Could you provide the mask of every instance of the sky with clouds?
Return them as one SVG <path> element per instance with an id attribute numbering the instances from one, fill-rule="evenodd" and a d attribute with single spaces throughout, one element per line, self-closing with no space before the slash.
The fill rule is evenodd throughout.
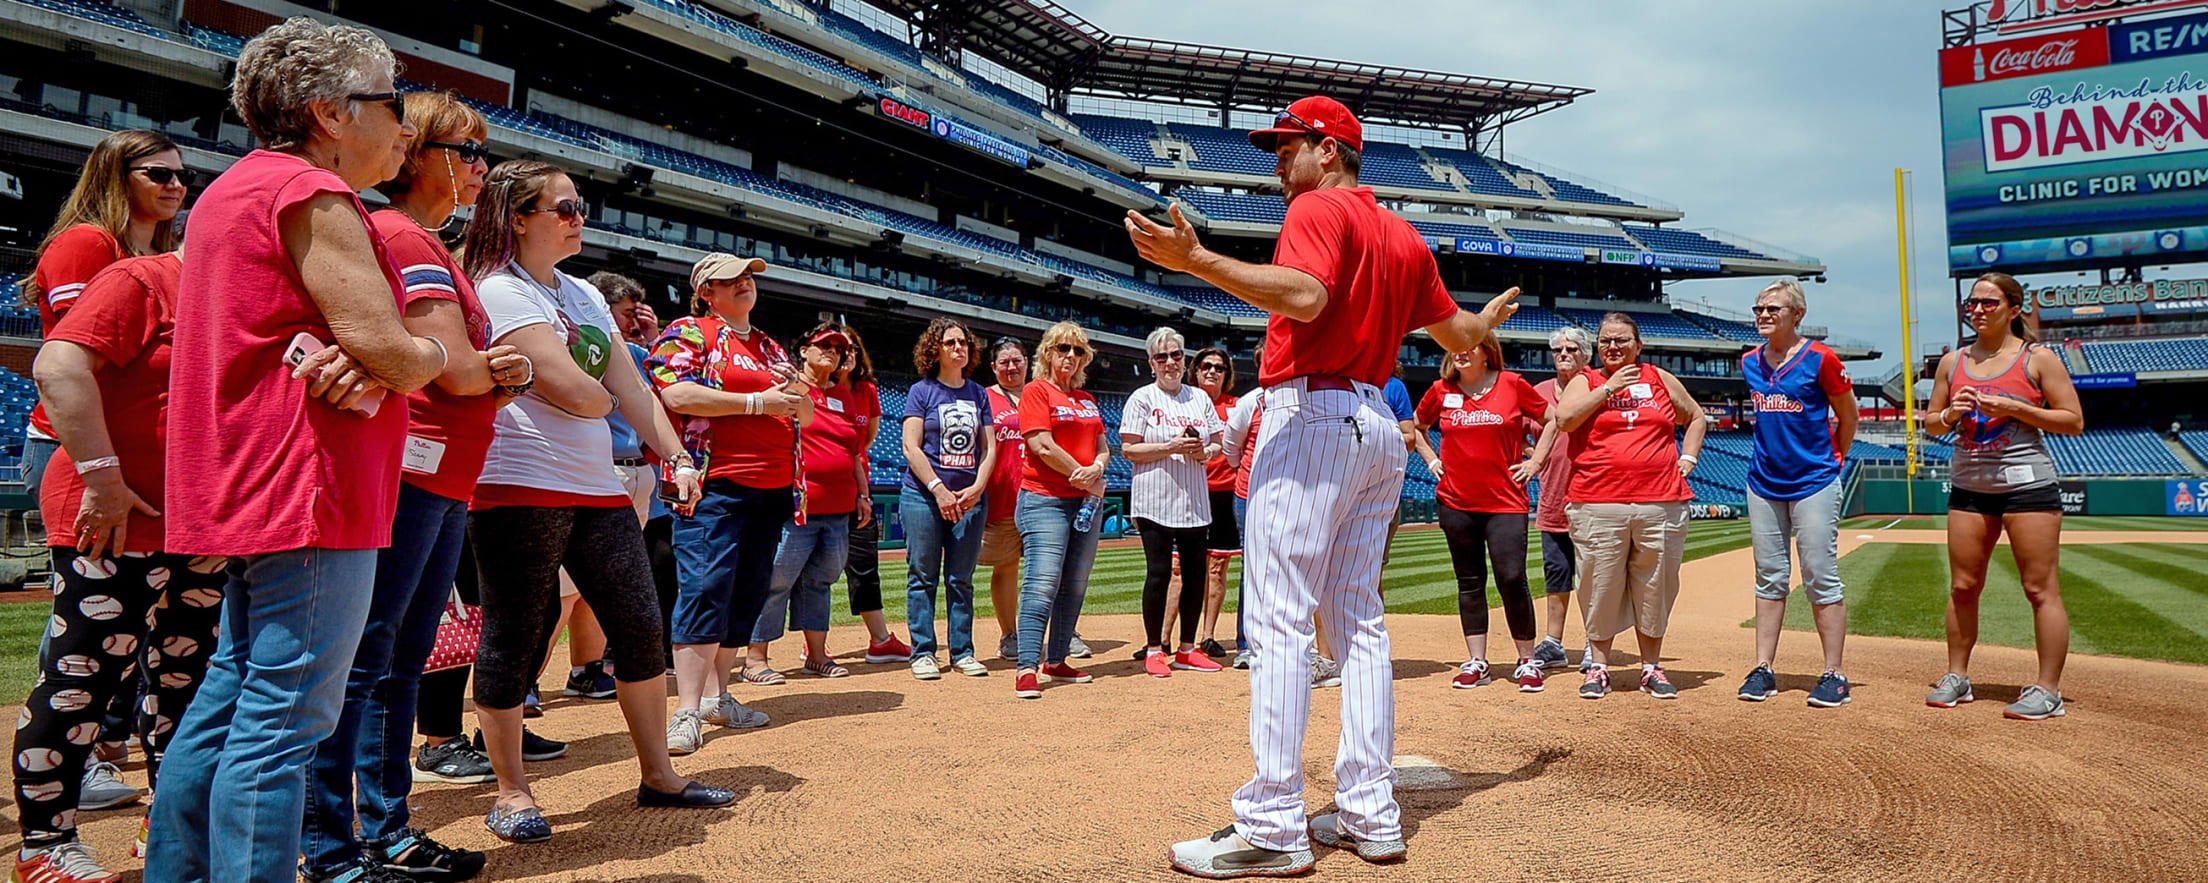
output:
<path id="1" fill-rule="evenodd" d="M 1719 228 L 1819 258 L 1829 267 L 1826 285 L 1809 285 L 1810 324 L 1827 324 L 1835 334 L 1875 343 L 1890 366 L 1900 355 L 1893 169 L 1916 171 L 1918 281 L 1940 299 L 1952 296 L 1944 275 L 1937 72 L 1941 3 L 1853 0 L 1816 3 L 1768 2 L 1559 3 L 1552 0 L 1372 0 L 1292 4 L 1251 0 L 1074 0 L 1068 7 L 1109 32 L 1588 87 L 1597 91 L 1571 105 L 1514 125 L 1505 132 L 1505 151 L 1675 203 L 1687 216 L 1678 226 Z M 1745 311 L 1759 280 L 1740 279 L 1674 284 L 1670 296 Z M 1938 299 L 1919 327 L 1919 341 L 1954 338 Z"/>

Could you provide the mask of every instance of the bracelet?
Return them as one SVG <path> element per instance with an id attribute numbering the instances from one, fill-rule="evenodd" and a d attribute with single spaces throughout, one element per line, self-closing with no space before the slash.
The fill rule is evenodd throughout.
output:
<path id="1" fill-rule="evenodd" d="M 107 456 L 86 460 L 80 460 L 74 461 L 75 470 L 80 475 L 107 468 L 120 466 L 120 460 L 118 456 Z"/>
<path id="2" fill-rule="evenodd" d="M 529 393 L 533 388 L 533 377 L 529 380 L 519 384 L 501 385 L 499 388 L 510 396 L 518 398 Z"/>
<path id="3" fill-rule="evenodd" d="M 753 414 L 759 414 L 764 413 L 763 394 L 755 392 L 747 394 L 747 409 L 746 413 Z"/>
<path id="4" fill-rule="evenodd" d="M 939 478 L 935 478 L 927 484 L 926 489 L 932 492 L 934 490 L 940 487 L 944 486 L 945 482 Z"/>
<path id="5" fill-rule="evenodd" d="M 1698 459 L 1692 455 L 1681 454 L 1679 459 L 1692 463 L 1698 463 Z"/>
<path id="6" fill-rule="evenodd" d="M 434 336 L 423 335 L 418 338 L 425 340 L 436 346 L 440 354 L 440 365 L 437 373 L 441 374 L 449 365 L 449 352 L 443 342 Z"/>

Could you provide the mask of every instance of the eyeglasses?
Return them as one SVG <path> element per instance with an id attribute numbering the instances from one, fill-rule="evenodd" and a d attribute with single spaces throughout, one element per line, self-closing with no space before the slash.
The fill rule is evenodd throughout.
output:
<path id="1" fill-rule="evenodd" d="M 1785 311 L 1788 307 L 1777 305 L 1756 305 L 1751 308 L 1752 312 L 1757 315 L 1775 315 Z"/>
<path id="2" fill-rule="evenodd" d="M 1963 309 L 1967 312 L 1974 312 L 1984 310 L 1993 310 L 2006 304 L 2005 299 L 1985 298 L 1973 298 L 1963 300 Z"/>
<path id="3" fill-rule="evenodd" d="M 940 341 L 940 346 L 945 348 L 956 347 L 963 349 L 968 349 L 971 345 L 971 341 L 961 338 L 956 339 L 944 339 Z"/>
<path id="4" fill-rule="evenodd" d="M 159 186 L 167 186 L 173 181 L 189 188 L 196 184 L 198 173 L 194 170 L 159 166 L 146 166 L 144 167 L 132 167 L 126 171 L 144 172 L 149 180 Z"/>
<path id="5" fill-rule="evenodd" d="M 360 93 L 348 94 L 347 99 L 358 101 L 380 103 L 385 105 L 392 111 L 395 122 L 403 125 L 405 121 L 405 114 L 403 94 L 398 91 L 377 93 Z"/>
<path id="6" fill-rule="evenodd" d="M 466 164 L 473 164 L 487 161 L 488 155 L 487 149 L 483 144 L 475 142 L 425 142 L 422 147 L 444 149 L 452 151 Z"/>
<path id="7" fill-rule="evenodd" d="M 1062 343 L 1055 345 L 1054 350 L 1060 355 L 1070 354 L 1080 357 L 1084 357 L 1088 355 L 1089 351 L 1085 346 L 1067 343 Z"/>
<path id="8" fill-rule="evenodd" d="M 1182 361 L 1185 357 L 1185 353 L 1182 349 L 1164 352 L 1154 353 L 1149 356 L 1150 361 L 1157 363 L 1168 363 Z"/>
<path id="9" fill-rule="evenodd" d="M 1226 366 L 1220 363 L 1207 361 L 1199 365 L 1197 370 L 1200 372 L 1225 372 Z"/>
<path id="10" fill-rule="evenodd" d="M 556 213 L 562 221 L 579 222 L 587 218 L 588 208 L 580 199 L 567 199 L 559 201 L 550 207 L 520 210 L 515 213 L 522 215 L 528 215 L 549 212 Z"/>
<path id="11" fill-rule="evenodd" d="M 1549 350 L 1554 354 L 1578 354 L 1582 351 L 1576 346 L 1570 346 L 1568 347 L 1553 347 Z"/>
<path id="12" fill-rule="evenodd" d="M 1597 340 L 1599 345 L 1609 347 L 1623 347 L 1636 342 L 1635 338 L 1626 338 L 1604 337 Z"/>

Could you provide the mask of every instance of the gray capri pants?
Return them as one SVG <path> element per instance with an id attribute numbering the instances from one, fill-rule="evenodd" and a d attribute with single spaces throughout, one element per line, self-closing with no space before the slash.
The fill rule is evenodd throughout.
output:
<path id="1" fill-rule="evenodd" d="M 1837 480 L 1817 492 L 1796 500 L 1768 500 L 1748 490 L 1746 502 L 1756 569 L 1755 597 L 1782 601 L 1790 595 L 1792 571 L 1796 559 L 1789 555 L 1788 536 L 1794 537 L 1803 583 L 1813 604 L 1820 606 L 1841 603 L 1845 591 L 1837 571 L 1837 539 L 1841 500 L 1840 484 Z"/>

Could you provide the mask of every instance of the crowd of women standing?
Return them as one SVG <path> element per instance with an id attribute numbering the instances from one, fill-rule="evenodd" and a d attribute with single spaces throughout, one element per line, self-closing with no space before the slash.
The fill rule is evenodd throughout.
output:
<path id="1" fill-rule="evenodd" d="M 26 454 L 54 549 L 54 610 L 14 747 L 22 880 L 116 881 L 74 836 L 86 789 L 119 787 L 91 758 L 119 733 L 136 735 L 159 787 L 138 842 L 149 880 L 461 880 L 481 871 L 483 854 L 438 843 L 408 821 L 413 780 L 496 782 L 486 828 L 514 843 L 552 838 L 525 767 L 566 750 L 523 727 L 561 623 L 596 622 L 604 642 L 571 661 L 570 694 L 616 699 L 638 760 L 638 806 L 716 808 L 737 795 L 684 777 L 670 760 L 700 749 L 708 729 L 766 725 L 729 687 L 783 683 L 767 652 L 789 627 L 804 634 L 798 673 L 845 677 L 826 645 L 831 585 L 844 574 L 874 662 L 906 664 L 918 679 L 989 674 L 976 656 L 974 568 L 984 565 L 1016 697 L 1092 679 L 1068 661 L 1088 654 L 1075 631 L 1097 547 L 1111 440 L 1086 378 L 1096 350 L 1074 322 L 1050 326 L 1033 352 L 938 318 L 920 335 L 897 432 L 906 457 L 899 504 L 908 545 L 907 646 L 882 617 L 868 449 L 883 416 L 869 354 L 855 329 L 823 321 L 785 349 L 755 324 L 763 260 L 713 253 L 692 269 L 690 314 L 659 330 L 629 279 L 568 275 L 588 210 L 574 178 L 543 162 L 487 163 L 485 119 L 450 95 L 397 92 L 395 58 L 372 33 L 294 18 L 249 41 L 238 62 L 232 105 L 262 145 L 204 188 L 180 250 L 176 217 L 194 180 L 177 147 L 153 132 L 118 132 L 95 147 L 27 285 L 49 338 L 33 369 L 44 400 Z M 1454 686 L 1488 683 L 1488 564 L 1500 587 L 1521 691 L 1566 662 L 1561 619 L 1577 578 L 1588 699 L 1608 693 L 1615 638 L 1635 631 L 1643 693 L 1677 696 L 1658 662 L 1681 564 L 1689 483 L 1708 421 L 1676 376 L 1641 361 L 1637 324 L 1614 312 L 1593 341 L 1574 328 L 1551 337 L 1559 379 L 1533 387 L 1492 346 L 1453 355 L 1417 406 L 1414 445 L 1440 480 L 1441 521 L 1456 565 L 1466 655 Z M 1995 537 L 2009 530 L 2040 629 L 2041 678 L 2008 712 L 2027 719 L 2058 715 L 2067 624 L 2052 574 L 2060 517 L 2040 431 L 2078 432 L 2084 423 L 2060 360 L 2028 343 L 2015 280 L 1989 273 L 1967 301 L 1979 342 L 1941 365 L 1930 428 L 1958 428 L 1949 671 L 1927 703 L 1967 703 L 1977 598 Z M 1262 389 L 1234 397 L 1231 356 L 1161 328 L 1145 342 L 1155 382 L 1130 397 L 1117 448 L 1135 467 L 1130 511 L 1145 554 L 1143 671 L 1216 672 L 1228 558 L 1237 552 Z M 1758 663 L 1740 697 L 1767 699 L 1793 535 L 1811 588 L 1828 668 L 1811 704 L 1846 703 L 1832 485 L 1854 429 L 1853 405 L 1835 356 L 1795 332 L 1806 306 L 1796 285 L 1766 288 L 1755 311 L 1769 343 L 1743 358 L 1762 413 L 1750 509 L 1758 563 Z M 460 737 L 461 676 L 424 674 L 458 582 L 483 611 L 473 670 L 477 739 Z M 1528 481 L 1539 475 L 1549 628 L 1541 636 L 1527 584 Z M 438 237 L 462 206 L 473 206 L 457 259 Z M 373 186 L 391 203 L 371 213 L 356 194 Z M 670 718 L 662 678 L 672 668 L 677 699 Z"/>

